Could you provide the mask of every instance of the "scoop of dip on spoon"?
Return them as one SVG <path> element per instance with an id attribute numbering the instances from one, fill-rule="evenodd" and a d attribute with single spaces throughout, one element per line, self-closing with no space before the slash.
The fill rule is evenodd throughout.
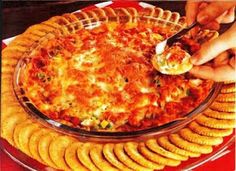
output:
<path id="1" fill-rule="evenodd" d="M 164 74 L 173 75 L 177 75 L 182 74 L 189 71 L 193 66 L 193 65 L 190 60 L 191 55 L 180 47 L 181 46 L 173 45 L 173 43 L 174 43 L 178 40 L 191 29 L 197 25 L 197 23 L 194 23 L 188 27 L 183 29 L 167 39 L 157 44 L 155 49 L 156 53 L 152 58 L 152 63 L 154 68 L 160 72 Z"/>
<path id="2" fill-rule="evenodd" d="M 155 54 L 152 58 L 152 61 L 153 67 L 163 74 L 173 75 L 177 75 L 182 74 L 189 71 L 193 66 L 193 65 L 190 60 L 191 55 L 181 48 L 181 47 L 175 45 L 171 47 L 166 49 L 163 53 L 159 54 Z"/>

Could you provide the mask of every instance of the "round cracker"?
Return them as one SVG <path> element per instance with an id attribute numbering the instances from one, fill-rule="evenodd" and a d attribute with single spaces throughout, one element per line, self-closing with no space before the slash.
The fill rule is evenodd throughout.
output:
<path id="1" fill-rule="evenodd" d="M 227 84 L 223 85 L 222 90 L 221 88 L 221 93 L 235 93 L 236 92 L 236 88 L 235 83 L 231 83 L 233 84 Z"/>
<path id="2" fill-rule="evenodd" d="M 197 153 L 186 150 L 180 148 L 170 142 L 167 136 L 164 136 L 157 139 L 157 140 L 160 145 L 161 146 L 167 150 L 171 151 L 171 152 L 179 154 L 185 156 L 194 157 L 198 157 L 202 154 L 198 153 Z"/>
<path id="3" fill-rule="evenodd" d="M 236 113 L 236 109 L 235 104 L 234 102 L 227 102 L 229 103 L 225 102 L 217 102 L 215 101 L 210 107 L 210 109 L 215 110 L 221 112 L 231 112 Z"/>
<path id="4" fill-rule="evenodd" d="M 220 129 L 210 128 L 203 126 L 202 126 L 196 122 L 194 121 L 190 123 L 188 127 L 194 132 L 201 135 L 205 136 L 216 137 L 224 137 L 229 135 L 232 134 L 233 130 L 234 129 Z"/>
<path id="5" fill-rule="evenodd" d="M 160 170 L 164 168 L 164 165 L 158 164 L 146 159 L 146 158 L 143 157 L 138 151 L 138 143 L 134 142 L 127 142 L 126 144 L 125 142 L 124 149 L 125 151 L 130 157 L 131 158 L 138 163 L 143 166 L 151 169 Z"/>
<path id="6" fill-rule="evenodd" d="M 219 94 L 216 99 L 216 101 L 221 102 L 235 102 L 236 101 L 236 97 L 235 93 L 228 93 L 226 94 Z"/>
<path id="7" fill-rule="evenodd" d="M 226 84 L 230 84 L 234 83 L 235 85 L 235 80 L 230 80 L 228 81 L 224 81 L 224 84 L 228 85 Z"/>
<path id="8" fill-rule="evenodd" d="M 19 132 L 22 131 L 20 130 L 26 126 L 26 125 L 34 123 L 29 119 L 26 119 L 26 120 L 22 122 L 17 125 L 16 126 L 14 130 L 13 137 L 15 146 L 18 148 L 20 148 L 19 137 Z"/>
<path id="9" fill-rule="evenodd" d="M 85 144 L 80 144 L 82 145 L 78 146 L 77 151 L 77 156 L 82 164 L 87 168 L 90 170 L 95 171 L 99 171 L 99 168 L 96 167 L 96 164 L 95 166 L 90 158 L 89 154 L 90 150 L 94 144 L 90 143 L 83 143 Z"/>
<path id="10" fill-rule="evenodd" d="M 70 169 L 65 160 L 65 151 L 68 146 L 75 141 L 75 139 L 71 137 L 67 136 L 59 136 L 52 140 L 49 146 L 49 153 L 50 157 L 55 164 L 56 164 L 58 168 L 65 170 L 70 170 Z"/>
<path id="11" fill-rule="evenodd" d="M 57 165 L 54 163 L 50 156 L 49 151 L 49 146 L 51 142 L 52 141 L 57 137 L 60 135 L 54 132 L 49 132 L 48 134 L 43 136 L 39 139 L 38 146 L 38 151 L 41 158 L 48 166 L 58 169 Z"/>
<path id="12" fill-rule="evenodd" d="M 236 117 L 235 113 L 224 112 L 220 112 L 209 109 L 203 112 L 204 114 L 205 115 L 212 118 L 221 119 L 235 119 Z"/>
<path id="13" fill-rule="evenodd" d="M 77 156 L 77 150 L 80 145 L 81 147 L 81 143 L 76 141 L 66 148 L 65 153 L 65 160 L 68 165 L 72 170 L 77 171 L 89 171 L 79 160 L 79 158 Z"/>
<path id="14" fill-rule="evenodd" d="M 228 120 L 221 119 L 217 119 L 209 117 L 208 117 L 205 115 L 201 115 L 197 117 L 195 121 L 201 125 L 211 128 L 222 129 L 230 129 L 235 127 L 235 120 L 231 120 L 227 119 Z"/>
<path id="15" fill-rule="evenodd" d="M 22 115 L 16 114 L 14 114 L 9 117 L 5 118 L 6 119 L 1 118 L 1 137 L 7 140 L 10 144 L 14 146 L 15 144 L 13 139 L 13 135 L 15 127 L 19 124 L 23 122 L 26 118 L 21 116 Z"/>
<path id="16" fill-rule="evenodd" d="M 29 124 L 22 128 L 19 132 L 19 142 L 21 151 L 22 151 L 28 155 L 31 156 L 31 154 L 29 148 L 29 140 L 31 136 L 33 133 L 34 132 L 40 129 L 39 125 L 35 123 L 31 123 L 33 124 Z"/>
<path id="17" fill-rule="evenodd" d="M 144 157 L 151 161 L 164 165 L 171 166 L 177 166 L 182 162 L 180 161 L 168 158 L 163 157 L 160 155 L 151 151 L 147 148 L 143 142 L 141 142 L 140 144 L 139 142 L 138 149 L 139 151 L 143 156 Z"/>
<path id="18" fill-rule="evenodd" d="M 157 143 L 156 139 L 150 139 L 146 141 L 145 144 L 150 150 L 164 157 L 169 158 L 175 160 L 185 161 L 189 159 L 187 158 L 189 157 L 181 155 L 171 152 L 170 151 L 163 148 Z"/>
<path id="19" fill-rule="evenodd" d="M 185 140 L 177 134 L 170 134 L 169 139 L 171 142 L 180 148 L 182 148 L 182 149 L 198 153 L 206 154 L 211 153 L 213 149 L 212 148 L 211 146 L 207 145 L 201 145 L 189 142 Z"/>
<path id="20" fill-rule="evenodd" d="M 38 145 L 39 141 L 41 138 L 43 136 L 47 134 L 49 130 L 45 128 L 42 128 L 34 132 L 33 133 L 30 138 L 29 141 L 29 151 L 32 157 L 40 162 L 44 164 L 47 164 L 41 159 L 38 149 Z"/>
<path id="21" fill-rule="evenodd" d="M 114 148 L 114 144 L 108 143 L 106 143 L 103 148 L 103 152 L 104 156 L 109 162 L 110 163 L 119 169 L 123 171 L 130 171 L 132 170 L 127 167 L 127 166 L 120 162 L 114 154 L 113 150 Z"/>
<path id="22" fill-rule="evenodd" d="M 22 121 L 26 119 L 28 116 L 25 112 L 24 110 L 15 99 L 10 98 L 6 98 L 9 97 L 10 95 L 10 97 L 14 95 L 10 93 L 9 94 L 8 93 L 3 96 L 7 96 L 4 98 L 2 96 L 1 113 L 1 122 L 5 122 L 5 120 L 11 117 L 16 115 L 20 117 Z M 8 104 L 9 103 L 11 104 Z"/>
<path id="23" fill-rule="evenodd" d="M 95 165 L 101 170 L 117 171 L 119 170 L 117 169 L 112 165 L 104 159 L 103 154 L 102 156 L 103 145 L 99 144 L 97 144 L 93 146 L 90 151 L 90 157 Z"/>
<path id="24" fill-rule="evenodd" d="M 183 128 L 185 129 L 181 129 L 179 133 L 180 133 L 181 137 L 190 142 L 191 142 L 203 145 L 218 145 L 222 143 L 223 142 L 223 138 L 221 137 L 215 137 L 203 136 L 193 132 L 188 128 Z"/>
<path id="25" fill-rule="evenodd" d="M 154 169 L 146 168 L 135 162 L 131 159 L 130 158 L 125 152 L 124 149 L 124 144 L 122 143 L 117 143 L 116 145 L 115 143 L 114 151 L 117 158 L 124 164 L 134 170 L 141 171 L 150 171 Z"/>

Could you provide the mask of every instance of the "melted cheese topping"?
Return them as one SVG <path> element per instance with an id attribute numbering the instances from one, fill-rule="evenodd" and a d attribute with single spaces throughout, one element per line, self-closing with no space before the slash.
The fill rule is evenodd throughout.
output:
<path id="1" fill-rule="evenodd" d="M 203 100 L 211 86 L 212 82 L 188 78 L 184 75 L 174 76 L 168 76 L 159 74 L 153 67 L 151 62 L 151 58 L 154 54 L 154 45 L 174 33 L 170 28 L 161 28 L 153 25 L 133 24 L 118 25 L 113 23 L 109 23 L 90 30 L 82 29 L 78 33 L 63 37 L 57 37 L 49 41 L 45 47 L 33 52 L 32 59 L 26 66 L 22 80 L 23 86 L 27 96 L 37 108 L 50 118 L 71 123 L 73 126 L 91 130 L 129 131 L 163 124 L 178 118 L 190 111 L 195 107 Z"/>

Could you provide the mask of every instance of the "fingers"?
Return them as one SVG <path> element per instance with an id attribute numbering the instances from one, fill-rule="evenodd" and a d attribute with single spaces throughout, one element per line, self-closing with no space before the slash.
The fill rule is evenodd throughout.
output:
<path id="1" fill-rule="evenodd" d="M 227 65 L 222 65 L 218 67 L 214 68 L 210 66 L 197 66 L 193 67 L 190 73 L 200 78 L 213 80 L 217 82 L 225 81 L 229 81 L 236 80 L 235 74 L 236 76 L 236 72 L 235 68 L 230 65 L 226 64 Z M 234 61 L 235 63 L 235 58 Z"/>
<path id="2" fill-rule="evenodd" d="M 197 53 L 192 56 L 191 61 L 194 65 L 200 65 L 205 63 L 209 61 L 217 56 L 221 53 L 227 50 L 236 46 L 236 22 L 230 29 L 221 35 L 217 38 L 203 44 L 202 44 L 201 48 Z"/>
<path id="3" fill-rule="evenodd" d="M 201 10 L 198 14 L 197 17 L 197 21 L 200 23 L 205 25 L 206 24 L 214 20 L 221 15 L 226 11 L 235 6 L 236 4 L 236 2 L 234 1 L 224 2 L 220 1 L 216 1 L 211 3 L 206 7 Z"/>
<path id="4" fill-rule="evenodd" d="M 235 71 L 236 67 L 236 61 L 235 57 L 234 57 L 230 59 L 229 64 L 232 68 L 234 68 Z M 233 76 L 236 77 L 236 75 Z"/>
<path id="5" fill-rule="evenodd" d="M 187 25 L 191 25 L 195 20 L 196 22 L 196 18 L 199 11 L 200 5 L 202 8 L 201 4 L 203 4 L 203 3 L 199 1 L 199 2 L 193 0 L 191 1 L 187 1 L 185 9 L 186 11 L 186 19 Z M 199 26 L 194 27 L 196 28 L 191 29 L 191 31 L 190 32 L 193 37 L 199 32 L 200 28 Z"/>
<path id="6" fill-rule="evenodd" d="M 219 22 L 218 22 L 215 20 L 214 20 L 209 23 L 201 27 L 204 29 L 217 30 L 221 29 L 220 28 L 220 26 Z"/>
<path id="7" fill-rule="evenodd" d="M 187 1 L 185 9 L 186 9 L 186 20 L 188 25 L 191 25 L 196 19 L 198 11 L 198 9 L 200 2 L 192 1 Z"/>
<path id="8" fill-rule="evenodd" d="M 229 60 L 229 57 L 230 55 L 228 51 L 224 51 L 224 52 L 217 56 L 214 60 L 213 66 L 216 67 L 221 65 L 225 65 L 228 64 Z"/>
<path id="9" fill-rule="evenodd" d="M 218 22 L 219 23 L 230 23 L 234 21 L 235 19 L 235 7 L 231 8 L 222 15 L 216 19 Z"/>

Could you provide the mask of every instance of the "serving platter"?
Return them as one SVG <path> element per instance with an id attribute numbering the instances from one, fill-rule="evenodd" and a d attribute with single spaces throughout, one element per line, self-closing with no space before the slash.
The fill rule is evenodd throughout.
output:
<path id="1" fill-rule="evenodd" d="M 11 88 L 9 90 L 9 84 L 11 84 L 12 68 L 18 60 L 19 56 L 24 50 L 24 46 L 19 44 L 13 48 L 14 41 L 7 50 L 3 51 L 3 74 L 2 78 L 4 79 L 3 92 L 3 101 L 2 106 L 3 112 L 2 117 L 5 122 L 2 125 L 2 137 L 6 139 L 11 144 L 33 158 L 42 162 L 42 160 L 32 155 L 32 151 L 27 151 L 26 147 L 30 144 L 29 139 L 33 134 L 32 130 L 38 131 L 43 128 L 46 131 L 41 135 L 52 134 L 49 136 L 43 137 L 45 141 L 38 143 L 39 147 L 45 145 L 50 149 L 49 154 L 42 153 L 39 152 L 39 157 L 44 158 L 43 162 L 52 167 L 61 169 L 68 170 L 68 164 L 71 168 L 80 164 L 81 170 L 84 166 L 91 170 L 95 170 L 103 167 L 121 169 L 121 165 L 132 170 L 152 170 L 155 166 L 155 169 L 162 169 L 164 165 L 169 165 L 169 163 L 164 160 L 164 163 L 159 163 L 150 159 L 153 157 L 147 154 L 153 154 L 154 158 L 160 162 L 162 158 L 167 159 L 171 159 L 170 156 L 165 156 L 166 153 L 161 155 L 157 151 L 152 149 L 152 145 L 156 143 L 156 138 L 137 143 L 133 141 L 129 142 L 109 144 L 110 143 L 85 143 L 78 139 L 72 138 L 71 136 L 56 132 L 50 128 L 46 128 L 42 125 L 38 125 L 37 121 L 31 119 L 24 111 L 16 100 Z M 172 166 L 175 165 L 180 164 L 180 160 L 184 160 L 190 156 L 195 157 L 196 161 L 202 153 L 208 153 L 214 156 L 214 153 L 210 153 L 212 150 L 212 146 L 217 146 L 221 149 L 226 148 L 232 140 L 227 141 L 228 136 L 224 142 L 224 144 L 222 137 L 232 134 L 232 130 L 235 125 L 234 120 L 234 99 L 219 96 L 219 99 L 214 102 L 210 108 L 215 111 L 220 111 L 218 112 L 212 112 L 199 115 L 190 125 L 183 129 L 172 131 L 177 133 L 165 135 L 164 137 L 157 137 L 158 143 L 162 150 L 163 148 L 171 154 L 179 157 L 178 160 L 172 161 Z M 77 147 L 76 149 L 79 154 L 76 158 L 74 165 L 70 165 L 72 161 L 63 159 L 66 153 L 65 150 L 72 150 L 68 147 L 72 144 Z M 228 83 L 223 86 L 222 93 L 233 94 L 235 93 L 234 83 Z M 114 164 L 107 154 L 105 149 L 109 150 L 114 149 L 113 153 L 116 159 L 118 158 L 119 163 L 124 163 L 118 165 Z M 32 39 L 36 39 L 42 32 L 32 29 L 32 33 L 29 30 L 27 34 L 31 34 Z M 207 151 L 201 151 L 190 149 L 186 149 L 186 146 L 190 144 L 194 146 L 202 147 Z M 61 141 L 66 142 L 60 145 L 59 150 L 55 150 L 54 144 Z M 203 142 L 198 142 L 188 137 L 195 137 L 202 138 Z M 61 22 L 66 22 L 66 20 L 59 17 L 60 18 L 53 18 Z M 177 167 L 184 168 L 184 162 Z M 14 155 L 19 157 L 21 153 L 20 151 Z M 101 156 L 101 150 L 103 151 L 105 158 Z M 13 113 L 18 116 L 15 116 L 8 117 Z M 60 156 L 55 158 L 53 160 L 51 156 Z M 26 162 L 20 156 L 20 161 Z M 50 142 L 50 146 L 44 143 L 45 142 Z M 26 136 L 25 139 L 19 138 L 22 136 Z M 227 118 L 219 118 L 219 116 L 224 116 Z M 222 108 L 217 107 L 217 105 L 222 105 Z M 29 165 L 30 161 L 24 164 Z M 2 144 L 10 145 L 6 142 Z M 101 167 L 100 162 L 104 163 Z M 136 153 L 138 148 L 140 152 Z M 90 153 L 90 158 L 87 157 Z M 6 150 L 10 151 L 8 147 Z M 101 157 L 96 158 L 97 155 Z M 141 159 L 140 161 L 136 159 Z M 35 169 L 40 169 L 36 167 Z"/>

